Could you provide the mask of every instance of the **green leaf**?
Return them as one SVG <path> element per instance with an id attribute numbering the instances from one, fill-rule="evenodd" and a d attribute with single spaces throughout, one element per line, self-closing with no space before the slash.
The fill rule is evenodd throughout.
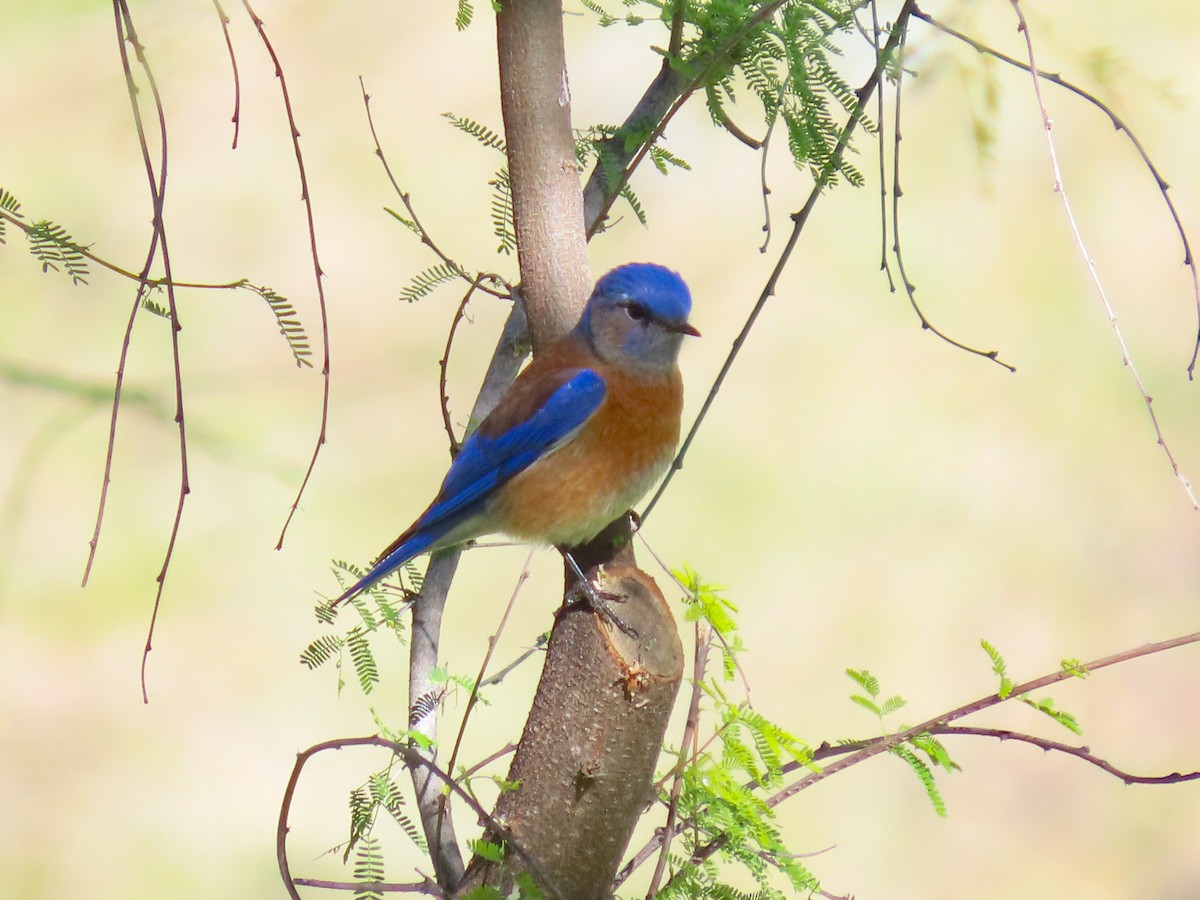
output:
<path id="1" fill-rule="evenodd" d="M 852 694 L 850 699 L 857 704 L 873 714 L 881 717 L 882 713 L 879 707 L 871 700 L 859 694 Z"/>
<path id="2" fill-rule="evenodd" d="M 1080 678 L 1086 678 L 1090 673 L 1084 664 L 1077 658 L 1068 658 L 1062 660 L 1060 664 L 1063 671 L 1068 672 L 1074 676 Z"/>
<path id="3" fill-rule="evenodd" d="M 357 675 L 360 687 L 364 694 L 370 695 L 380 678 L 377 665 L 364 632 L 359 626 L 355 626 L 346 636 L 346 640 L 350 657 Z"/>
<path id="4" fill-rule="evenodd" d="M 371 834 L 362 838 L 358 845 L 354 870 L 354 881 L 366 884 L 377 884 L 383 881 L 385 873 L 379 839 Z M 369 888 L 355 890 L 355 900 L 383 900 L 383 893 L 377 889 Z"/>
<path id="5" fill-rule="evenodd" d="M 43 273 L 52 270 L 65 272 L 72 280 L 73 284 L 86 284 L 89 273 L 87 259 L 84 255 L 85 247 L 75 242 L 62 226 L 46 220 L 34 222 L 27 234 L 31 252 L 42 264 Z"/>
<path id="6" fill-rule="evenodd" d="M 503 845 L 480 839 L 468 841 L 468 846 L 473 854 L 488 862 L 497 863 L 503 862 L 505 858 L 505 851 Z"/>
<path id="7" fill-rule="evenodd" d="M 997 693 L 1001 699 L 1007 699 L 1015 685 L 1013 681 L 1006 676 L 1006 665 L 1005 661 L 997 649 L 985 639 L 981 639 L 980 644 L 992 661 L 994 673 L 999 676 L 999 685 Z"/>
<path id="8" fill-rule="evenodd" d="M 383 207 L 386 212 L 419 237 L 422 235 L 420 227 L 415 222 L 392 209 L 388 207 Z"/>
<path id="9" fill-rule="evenodd" d="M 469 27 L 473 19 L 474 14 L 474 10 L 470 0 L 458 0 L 455 18 L 455 23 L 457 30 L 462 31 Z"/>
<path id="10" fill-rule="evenodd" d="M 476 139 L 482 146 L 502 153 L 506 152 L 506 144 L 503 138 L 491 128 L 469 118 L 458 116 L 449 112 L 442 114 L 454 127 Z"/>
<path id="11" fill-rule="evenodd" d="M 240 286 L 257 294 L 266 301 L 289 348 L 298 367 L 302 365 L 312 367 L 312 351 L 311 342 L 297 316 L 296 310 L 287 298 L 264 286 L 257 286 L 244 281 Z"/>
<path id="12" fill-rule="evenodd" d="M 948 814 L 944 800 L 935 782 L 932 770 L 906 746 L 902 744 L 891 748 L 890 752 L 903 760 L 918 777 L 937 815 L 944 817 Z"/>
<path id="13" fill-rule="evenodd" d="M 424 298 L 441 285 L 461 277 L 465 277 L 461 269 L 454 265 L 440 263 L 417 273 L 400 292 L 399 299 L 405 302 L 412 303 Z"/>
<path id="14" fill-rule="evenodd" d="M 500 169 L 488 184 L 494 189 L 491 205 L 491 215 L 494 234 L 500 241 L 496 252 L 511 254 L 516 251 L 516 240 L 511 191 L 511 185 L 508 171 L 506 167 Z"/>
<path id="15" fill-rule="evenodd" d="M 879 697 L 881 689 L 878 679 L 867 670 L 857 670 L 850 668 L 846 668 L 845 673 L 873 698 Z"/>
<path id="16" fill-rule="evenodd" d="M 1077 735 L 1082 735 L 1082 729 L 1075 717 L 1071 713 L 1055 708 L 1055 702 L 1050 698 L 1035 699 L 1025 696 L 1018 698 L 1026 704 L 1048 716 L 1062 726 Z"/>
<path id="17" fill-rule="evenodd" d="M 343 638 L 333 635 L 325 635 L 312 641 L 300 655 L 300 662 L 311 670 L 318 668 L 339 653 L 345 642 Z"/>

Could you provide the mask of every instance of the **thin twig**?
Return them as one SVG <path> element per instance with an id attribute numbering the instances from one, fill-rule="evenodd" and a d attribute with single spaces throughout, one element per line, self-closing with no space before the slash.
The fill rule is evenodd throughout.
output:
<path id="1" fill-rule="evenodd" d="M 534 655 L 543 652 L 549 638 L 549 632 L 544 632 L 536 638 L 534 644 L 518 655 L 516 659 L 487 678 L 479 686 L 486 687 L 501 683 L 505 677 Z"/>
<path id="2" fill-rule="evenodd" d="M 903 61 L 907 30 L 897 46 L 898 71 L 895 86 L 893 147 L 892 233 L 893 237 L 892 249 L 900 279 L 911 307 L 918 317 L 922 329 L 929 331 L 950 345 L 967 352 L 990 360 L 1011 372 L 1016 372 L 1015 366 L 1005 362 L 998 357 L 998 350 L 984 351 L 958 341 L 936 327 L 926 316 L 915 298 L 916 287 L 908 277 L 902 256 L 899 224 L 900 220 L 899 209 L 903 193 L 900 183 L 900 149 L 902 140 L 901 121 L 901 103 L 904 74 Z M 890 289 L 895 290 L 890 271 L 888 277 Z"/>
<path id="3" fill-rule="evenodd" d="M 236 57 L 229 28 L 230 19 L 221 6 L 219 0 L 213 0 L 221 25 L 231 64 L 234 92 L 234 107 L 231 119 L 234 128 L 231 149 L 237 149 L 240 126 L 240 81 Z"/>
<path id="4" fill-rule="evenodd" d="M 410 194 L 402 189 L 392 171 L 377 134 L 370 106 L 371 96 L 367 93 L 363 78 L 359 75 L 360 89 L 369 128 L 375 148 L 374 153 L 380 161 L 391 186 L 404 206 L 422 244 L 428 247 L 441 261 L 461 278 L 476 288 L 500 298 L 508 299 L 512 293 L 504 282 L 498 275 L 488 273 L 478 273 L 472 278 L 459 263 L 444 252 L 422 224 L 412 203 Z M 500 288 L 486 286 L 485 282 L 501 285 Z"/>
<path id="5" fill-rule="evenodd" d="M 148 273 L 159 246 L 165 273 L 170 317 L 175 396 L 175 419 L 179 433 L 180 455 L 180 486 L 176 508 L 161 569 L 156 577 L 157 587 L 140 666 L 140 682 L 144 702 L 148 702 L 146 671 L 167 574 L 180 528 L 185 501 L 190 489 L 188 474 L 187 441 L 183 399 L 182 372 L 178 334 L 181 329 L 172 281 L 170 257 L 163 213 L 167 173 L 168 146 L 165 113 L 158 87 L 139 40 L 125 0 L 114 0 L 114 12 L 119 50 L 153 206 L 153 235 L 144 270 Z M 145 287 L 144 280 L 139 286 L 123 343 L 114 400 L 100 506 L 84 578 L 85 584 L 93 561 L 99 536 L 110 478 L 121 386 L 134 321 Z M 131 46 L 153 96 L 160 139 L 158 172 L 152 162 L 126 42 Z"/>
<path id="6" fill-rule="evenodd" d="M 1118 768 L 1107 761 L 1093 754 L 1087 746 L 1079 747 L 1048 739 L 1005 729 L 985 728 L 966 726 L 940 726 L 932 729 L 929 733 L 939 735 L 965 735 L 997 738 L 1001 741 L 1011 740 L 1026 743 L 1046 751 L 1057 751 L 1082 760 L 1118 778 L 1127 785 L 1136 784 L 1156 785 L 1181 783 L 1200 779 L 1200 771 L 1153 776 L 1137 775 Z"/>
<path id="7" fill-rule="evenodd" d="M 654 899 L 668 863 L 670 846 L 678 816 L 678 808 L 689 751 L 695 739 L 699 725 L 699 708 L 703 690 L 706 663 L 712 630 L 711 625 L 703 630 L 697 621 L 694 626 L 694 640 L 695 646 L 693 662 L 692 691 L 678 754 L 678 759 L 667 806 L 667 817 L 662 829 L 664 836 L 656 865 L 647 893 L 647 900 Z"/>
<path id="8" fill-rule="evenodd" d="M 252 284 L 245 278 L 227 282 L 204 282 L 181 279 L 153 278 L 147 273 L 133 272 L 94 253 L 88 246 L 72 244 L 71 248 L 90 261 L 122 277 L 136 282 L 141 286 L 151 289 L 164 289 L 171 287 L 178 289 L 222 290 L 249 289 L 260 293 L 262 288 Z M 0 208 L 0 218 L 14 225 L 28 235 L 34 230 L 32 225 Z"/>
<path id="9" fill-rule="evenodd" d="M 766 253 L 771 240 L 772 230 L 771 210 L 770 201 L 771 189 L 767 181 L 768 161 L 772 138 L 779 118 L 777 111 L 772 116 L 765 133 L 760 153 L 760 190 L 763 207 L 763 215 L 764 219 L 762 229 L 765 238 L 759 248 L 759 253 Z"/>
<path id="10" fill-rule="evenodd" d="M 1039 73 L 1029 29 L 1018 0 L 1010 0 L 1019 23 L 1018 29 L 1024 36 L 1028 57 L 1028 71 L 1031 76 L 1047 142 L 1054 179 L 1054 190 L 1059 194 L 1079 252 L 1094 285 L 1121 353 L 1122 361 L 1142 398 L 1153 427 L 1158 445 L 1162 448 L 1174 474 L 1186 493 L 1194 509 L 1200 511 L 1200 502 L 1193 491 L 1191 483 L 1184 475 L 1166 441 L 1153 406 L 1153 400 L 1147 391 L 1135 366 L 1114 312 L 1093 260 L 1089 252 L 1072 209 L 1059 166 L 1053 134 L 1053 125 L 1042 96 Z"/>
<path id="11" fill-rule="evenodd" d="M 451 458 L 457 457 L 461 444 L 455 436 L 449 409 L 449 400 L 447 388 L 448 364 L 453 341 L 459 324 L 465 316 L 466 307 L 475 291 L 479 286 L 479 278 L 473 281 L 457 307 L 448 331 L 444 352 L 439 362 L 439 406 L 441 410 L 444 427 L 449 441 Z"/>
<path id="12" fill-rule="evenodd" d="M 255 13 L 248 0 L 242 1 L 274 66 L 275 77 L 279 80 L 281 96 L 292 142 L 301 190 L 301 201 L 304 205 L 312 265 L 320 315 L 323 352 L 322 378 L 323 382 L 321 416 L 318 435 L 307 469 L 281 530 L 275 550 L 281 549 L 289 526 L 298 508 L 317 461 L 322 446 L 326 443 L 330 398 L 330 355 L 328 314 L 323 285 L 324 274 L 319 260 L 314 211 L 309 190 L 304 160 L 299 142 L 300 132 L 297 126 L 284 73 L 278 56 L 266 33 L 263 20 Z"/>
<path id="13" fill-rule="evenodd" d="M 876 92 L 876 104 L 878 128 L 878 155 L 880 191 L 880 241 L 881 257 L 880 268 L 886 275 L 890 292 L 895 292 L 895 284 L 888 261 L 887 252 L 888 227 L 887 222 L 887 192 L 884 117 L 884 100 L 883 91 Z M 872 22 L 869 39 L 876 56 L 877 64 L 886 63 L 881 57 L 879 38 L 881 31 L 876 0 L 870 0 L 870 9 Z M 899 112 L 898 108 L 899 84 L 897 84 L 897 128 Z M 900 138 L 897 129 L 894 140 L 898 143 Z"/>
<path id="14" fill-rule="evenodd" d="M 755 150 L 761 149 L 765 143 L 765 139 L 762 140 L 755 138 L 744 131 L 731 120 L 728 116 L 723 114 L 720 120 L 720 124 L 729 134 L 749 148 Z"/>
<path id="15" fill-rule="evenodd" d="M 497 760 L 513 753 L 518 749 L 518 745 L 511 742 L 487 755 L 463 771 L 460 781 L 465 783 L 470 781 L 473 776 L 491 763 Z M 483 684 L 487 684 L 486 680 Z"/>

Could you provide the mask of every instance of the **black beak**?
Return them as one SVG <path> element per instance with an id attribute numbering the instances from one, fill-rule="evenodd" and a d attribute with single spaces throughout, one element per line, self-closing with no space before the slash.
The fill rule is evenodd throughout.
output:
<path id="1" fill-rule="evenodd" d="M 696 328 L 686 321 L 681 322 L 668 322 L 664 323 L 665 327 L 671 332 L 698 337 L 702 335 Z"/>

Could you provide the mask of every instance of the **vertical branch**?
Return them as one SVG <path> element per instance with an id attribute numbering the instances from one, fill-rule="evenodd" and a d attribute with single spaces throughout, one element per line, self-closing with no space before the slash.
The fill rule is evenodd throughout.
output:
<path id="1" fill-rule="evenodd" d="M 438 661 L 441 622 L 446 598 L 458 564 L 460 550 L 456 548 L 433 557 L 428 568 L 419 600 L 413 605 L 409 668 L 409 729 L 425 737 L 436 746 L 440 686 L 433 683 L 430 675 Z M 462 881 L 464 864 L 456 839 L 450 809 L 442 790 L 443 786 L 430 767 L 413 765 L 409 761 L 408 766 L 413 783 L 417 806 L 438 883 L 450 890 Z M 412 745 L 413 752 L 432 763 L 435 757 Z"/>
<path id="2" fill-rule="evenodd" d="M 581 187 L 570 117 L 570 96 L 563 41 L 561 0 L 507 0 L 496 14 L 500 88 L 523 294 L 535 350 L 569 330 L 576 321 L 590 289 Z"/>

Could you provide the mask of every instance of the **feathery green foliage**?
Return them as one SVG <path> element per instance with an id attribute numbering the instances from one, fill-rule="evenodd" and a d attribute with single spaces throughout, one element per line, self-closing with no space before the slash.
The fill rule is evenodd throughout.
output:
<path id="1" fill-rule="evenodd" d="M 1064 710 L 1057 709 L 1054 700 L 1050 698 L 1036 699 L 1023 696 L 1019 699 L 1027 705 L 1043 713 L 1068 730 L 1077 735 L 1082 736 L 1082 729 L 1074 715 Z"/>
<path id="2" fill-rule="evenodd" d="M 1017 698 L 1023 703 L 1043 713 L 1065 728 L 1078 735 L 1082 735 L 1082 729 L 1074 715 L 1066 711 L 1057 709 L 1052 698 L 1032 698 L 1026 695 L 1022 695 Z M 1015 684 L 1007 675 L 1005 662 L 999 651 L 987 641 L 981 639 L 981 645 L 992 661 L 994 671 L 1000 679 L 998 694 L 1002 699 L 1009 697 Z M 1078 677 L 1086 677 L 1087 671 L 1077 659 L 1063 659 L 1060 667 Z"/>
<path id="3" fill-rule="evenodd" d="M 360 626 L 354 626 L 346 636 L 346 645 L 361 688 L 364 694 L 370 694 L 379 680 L 379 671 L 369 643 L 363 630 Z"/>
<path id="4" fill-rule="evenodd" d="M 19 212 L 21 203 L 12 194 L 2 187 L 0 187 L 0 209 L 17 219 L 23 219 L 23 215 Z M 2 217 L 0 217 L 0 244 L 6 243 L 6 231 L 7 221 Z"/>
<path id="5" fill-rule="evenodd" d="M 498 151 L 502 154 L 506 152 L 506 142 L 500 135 L 491 128 L 467 117 L 462 117 L 450 112 L 446 112 L 442 114 L 454 127 L 476 139 L 484 147 Z"/>
<path id="6" fill-rule="evenodd" d="M 606 188 L 611 191 L 622 180 L 623 169 L 616 152 L 615 141 L 619 140 L 624 150 L 634 150 L 649 137 L 649 133 L 634 133 L 628 129 L 599 124 L 575 132 L 576 157 L 581 169 L 597 164 L 604 177 Z M 648 150 L 648 154 L 655 168 L 664 175 L 669 174 L 670 168 L 690 170 L 691 166 L 686 160 L 661 146 L 661 135 Z M 627 182 L 620 188 L 618 195 L 627 202 L 634 215 L 644 227 L 647 223 L 647 215 L 641 202 Z"/>
<path id="7" fill-rule="evenodd" d="M 865 182 L 861 172 L 838 151 L 841 129 L 836 114 L 854 112 L 858 101 L 854 91 L 834 67 L 832 59 L 843 54 L 833 37 L 850 32 L 856 3 L 851 0 L 789 0 L 768 16 L 761 16 L 762 4 L 741 0 L 682 0 L 678 3 L 663 3 L 658 0 L 630 0 L 625 6 L 645 8 L 649 14 L 646 18 L 630 13 L 623 20 L 630 25 L 654 18 L 669 29 L 676 14 L 682 17 L 684 28 L 679 52 L 668 59 L 672 67 L 689 77 L 691 85 L 703 94 L 711 120 L 720 127 L 732 126 L 732 110 L 743 87 L 757 98 L 765 135 L 781 120 L 790 152 L 797 167 L 808 169 L 820 187 L 832 186 L 842 177 L 855 186 Z M 595 0 L 580 0 L 604 27 L 620 21 Z M 621 134 L 639 147 L 650 135 Z M 875 125 L 865 116 L 862 123 L 869 133 Z"/>
<path id="8" fill-rule="evenodd" d="M 170 311 L 168 307 L 154 300 L 148 294 L 141 300 L 141 308 L 153 315 L 169 320 L 171 317 Z"/>
<path id="9" fill-rule="evenodd" d="M 860 688 L 866 692 L 866 696 L 859 694 L 852 694 L 850 699 L 854 702 L 879 718 L 881 723 L 884 717 L 902 708 L 907 702 L 901 697 L 895 694 L 879 703 L 881 689 L 878 679 L 866 670 L 857 670 L 848 668 L 845 673 L 858 684 Z"/>
<path id="10" fill-rule="evenodd" d="M 458 0 L 456 8 L 455 23 L 457 30 L 462 31 L 469 27 L 473 19 L 474 13 L 474 9 L 470 0 Z"/>
<path id="11" fill-rule="evenodd" d="M 379 839 L 372 835 L 366 835 L 358 842 L 354 872 L 354 881 L 366 885 L 377 884 L 383 881 L 385 873 L 382 853 Z M 354 892 L 355 900 L 383 900 L 385 894 L 377 888 L 364 887 Z"/>
<path id="12" fill-rule="evenodd" d="M 297 366 L 311 366 L 312 346 L 302 325 L 299 321 L 294 307 L 287 298 L 275 292 L 270 287 L 254 285 L 247 282 L 244 287 L 259 295 L 268 305 L 277 322 L 281 334 L 287 342 Z"/>
<path id="13" fill-rule="evenodd" d="M 300 662 L 312 671 L 334 660 L 337 673 L 337 689 L 340 693 L 345 684 L 342 676 L 343 666 L 348 658 L 358 684 L 364 695 L 372 694 L 381 677 L 370 638 L 384 632 L 390 633 L 401 645 L 405 644 L 407 631 L 401 613 L 409 594 L 403 595 L 402 602 L 397 604 L 392 591 L 378 584 L 348 600 L 348 605 L 357 613 L 358 621 L 342 632 L 322 634 L 309 643 L 300 654 Z M 359 567 L 340 560 L 333 564 L 340 585 L 345 586 L 347 580 L 357 581 L 365 572 Z M 334 609 L 327 600 L 315 606 L 316 617 L 323 626 L 333 627 L 341 609 Z"/>
<path id="14" fill-rule="evenodd" d="M 75 241 L 62 226 L 43 220 L 28 226 L 26 231 L 31 254 L 41 262 L 43 271 L 64 271 L 75 284 L 86 284 L 90 273 L 86 246 Z M 255 285 L 243 279 L 232 284 L 210 285 L 209 288 L 237 288 L 252 291 L 266 301 L 297 364 L 311 366 L 311 344 L 293 306 L 287 299 L 267 287 Z M 151 295 L 161 295 L 167 286 L 163 278 L 139 283 L 139 289 L 145 291 L 140 303 L 142 309 L 160 318 L 171 319 L 172 315 L 168 306 L 155 299 Z M 0 187 L 0 209 L 15 219 L 23 219 L 18 200 L 6 189 Z M 6 220 L 0 216 L 0 244 L 4 243 Z M 119 267 L 113 266 L 114 271 L 123 272 Z M 130 278 L 137 277 L 124 272 Z"/>
<path id="15" fill-rule="evenodd" d="M 462 270 L 444 263 L 440 263 L 417 273 L 400 292 L 399 299 L 405 302 L 411 303 L 424 298 L 434 291 L 439 286 L 463 276 Z"/>
<path id="16" fill-rule="evenodd" d="M 419 827 L 407 814 L 403 792 L 394 779 L 395 756 L 386 767 L 370 774 L 365 782 L 351 790 L 348 798 L 349 820 L 349 836 L 342 853 L 343 862 L 347 861 L 356 848 L 359 850 L 358 859 L 362 860 L 363 846 L 373 847 L 372 851 L 381 873 L 383 860 L 382 851 L 375 833 L 381 811 L 386 812 L 408 839 L 423 852 L 427 852 L 427 844 Z M 381 874 L 378 878 L 361 880 L 383 880 Z"/>
<path id="17" fill-rule="evenodd" d="M 996 648 L 985 639 L 980 640 L 981 645 L 993 663 L 993 672 L 999 677 L 998 696 L 1002 699 L 1006 699 L 1011 693 L 1014 683 L 1007 675 L 1005 660 Z"/>
<path id="18" fill-rule="evenodd" d="M 468 840 L 468 846 L 472 853 L 478 856 L 485 861 L 495 863 L 500 863 L 504 861 L 505 857 L 505 851 L 503 845 L 482 839 Z"/>
<path id="19" fill-rule="evenodd" d="M 496 252 L 507 254 L 516 253 L 516 238 L 510 177 L 507 167 L 502 167 L 488 184 L 494 191 L 491 203 L 491 217 L 493 225 L 493 233 L 500 241 Z"/>
<path id="20" fill-rule="evenodd" d="M 940 767 L 950 771 L 960 770 L 943 745 L 931 735 L 925 732 L 889 748 L 890 753 L 905 762 L 918 778 L 936 813 L 940 816 L 946 816 L 946 805 L 934 778 L 932 767 Z M 897 694 L 881 700 L 883 692 L 879 679 L 867 670 L 848 668 L 845 672 L 865 694 L 852 693 L 849 699 L 876 717 L 884 731 L 889 730 L 884 718 L 905 707 L 907 701 Z M 924 755 L 928 761 L 919 757 L 918 752 Z"/>
<path id="21" fill-rule="evenodd" d="M 707 749 L 688 759 L 682 772 L 677 815 L 690 824 L 677 839 L 685 850 L 683 857 L 672 856 L 674 873 L 658 897 L 738 897 L 736 890 L 722 880 L 728 875 L 709 858 L 699 865 L 684 861 L 714 841 L 718 858 L 748 872 L 758 885 L 757 897 L 789 897 L 775 884 L 781 877 L 793 891 L 816 890 L 817 880 L 784 845 L 775 824 L 774 812 L 760 793 L 780 783 L 784 764 L 791 762 L 812 767 L 809 746 L 743 702 L 732 702 L 723 686 L 735 677 L 742 642 L 736 633 L 736 607 L 722 595 L 722 588 L 704 582 L 688 567 L 674 573 L 687 592 L 686 620 L 706 622 L 714 634 L 713 648 L 721 648 L 720 670 L 701 684 L 710 714 L 716 719 L 717 754 Z M 669 802 L 668 788 L 664 788 L 663 801 Z"/>
<path id="22" fill-rule="evenodd" d="M 89 273 L 87 259 L 84 254 L 87 248 L 83 245 L 76 243 L 63 227 L 47 220 L 42 220 L 32 224 L 27 234 L 31 252 L 42 264 L 43 272 L 53 271 L 65 271 L 74 284 L 86 284 Z"/>
<path id="23" fill-rule="evenodd" d="M 935 782 L 931 767 L 923 761 L 905 744 L 900 744 L 890 748 L 890 752 L 905 762 L 910 767 L 920 780 L 931 803 L 937 815 L 945 818 L 947 814 L 946 805 Z"/>
<path id="24" fill-rule="evenodd" d="M 299 320 L 295 309 L 288 299 L 268 287 L 256 285 L 244 280 L 239 286 L 257 294 L 267 303 L 288 346 L 298 367 L 302 365 L 312 367 L 312 348 L 308 336 Z"/>
<path id="25" fill-rule="evenodd" d="M 516 239 L 513 215 L 510 179 L 507 166 L 502 166 L 488 183 L 493 190 L 491 202 L 491 217 L 494 235 L 500 240 L 497 252 L 509 255 L 516 251 Z M 506 144 L 502 136 L 490 127 L 472 119 L 446 111 L 443 116 L 456 128 L 476 140 L 481 146 L 505 154 Z"/>

